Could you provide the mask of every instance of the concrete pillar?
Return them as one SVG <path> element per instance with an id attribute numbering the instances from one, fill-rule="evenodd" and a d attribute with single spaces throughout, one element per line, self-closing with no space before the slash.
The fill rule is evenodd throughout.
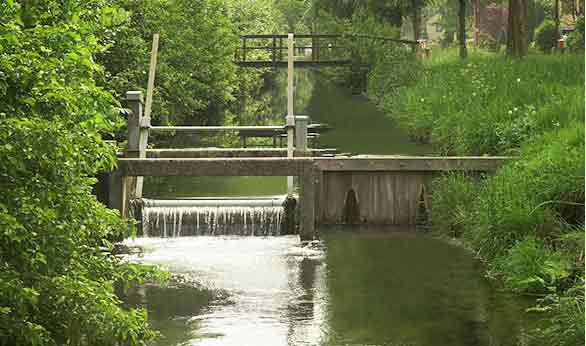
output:
<path id="1" fill-rule="evenodd" d="M 295 116 L 295 148 L 297 152 L 306 153 L 308 150 L 307 135 L 307 131 L 308 133 L 307 127 L 309 123 L 309 116 Z"/>
<path id="2" fill-rule="evenodd" d="M 312 166 L 304 170 L 302 175 L 300 178 L 301 191 L 300 196 L 300 227 L 299 232 L 301 241 L 310 241 L 318 238 L 315 228 L 316 219 L 315 218 L 316 212 L 315 208 L 316 192 L 316 178 L 318 171 L 318 169 Z"/>
<path id="3" fill-rule="evenodd" d="M 119 210 L 120 214 L 123 216 L 127 216 L 127 178 L 122 176 L 120 171 L 118 169 L 109 173 L 108 184 L 109 196 L 108 207 L 110 208 Z"/>
<path id="4" fill-rule="evenodd" d="M 143 117 L 143 96 L 141 91 L 128 91 L 126 94 L 128 105 L 131 111 L 128 117 L 127 129 L 128 131 L 128 144 L 125 156 L 131 158 L 146 158 L 146 150 L 148 142 L 148 129 L 150 126 L 150 118 Z M 143 177 L 136 177 L 134 187 L 127 192 L 130 193 L 130 198 L 142 198 Z"/>

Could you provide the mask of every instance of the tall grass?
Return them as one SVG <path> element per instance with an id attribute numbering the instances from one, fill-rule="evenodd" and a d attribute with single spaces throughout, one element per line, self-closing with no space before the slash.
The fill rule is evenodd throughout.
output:
<path id="1" fill-rule="evenodd" d="M 453 154 L 491 154 L 515 152 L 524 141 L 536 135 L 560 126 L 572 119 L 582 119 L 584 112 L 584 76 L 584 57 L 572 55 L 558 56 L 531 56 L 523 60 L 515 60 L 496 55 L 474 54 L 464 62 L 452 55 L 451 59 L 444 53 L 435 58 L 442 63 L 436 63 L 433 59 L 425 64 L 424 75 L 417 84 L 406 87 L 392 97 L 383 100 L 382 105 L 386 112 L 408 129 L 420 140 L 437 144 L 442 152 Z M 374 90 L 368 91 L 374 94 L 381 93 L 373 83 Z M 371 81 L 382 77 L 370 74 Z"/>
<path id="2" fill-rule="evenodd" d="M 435 181 L 432 196 L 432 218 L 436 229 L 453 236 L 460 236 L 488 261 L 491 276 L 499 278 L 505 288 L 518 293 L 539 296 L 539 304 L 534 310 L 543 314 L 546 326 L 531 333 L 530 343 L 537 345 L 579 345 L 584 341 L 584 111 L 584 55 L 534 55 L 522 60 L 514 60 L 495 55 L 473 54 L 465 61 L 460 61 L 453 51 L 443 51 L 424 63 L 422 76 L 414 85 L 385 93 L 390 97 L 378 98 L 386 112 L 420 140 L 435 144 L 444 154 L 473 154 L 514 155 L 519 157 L 489 177 L 474 179 L 458 174 L 449 174 Z M 385 76 L 371 75 L 371 86 L 375 88 Z M 375 95 L 384 94 L 383 90 L 370 90 Z"/>

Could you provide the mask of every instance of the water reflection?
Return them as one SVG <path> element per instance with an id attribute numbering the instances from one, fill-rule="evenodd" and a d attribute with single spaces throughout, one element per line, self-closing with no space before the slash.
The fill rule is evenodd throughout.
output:
<path id="1" fill-rule="evenodd" d="M 140 239 L 134 242 L 148 248 L 141 261 L 167 265 L 172 272 L 181 274 L 190 284 L 173 286 L 169 288 L 147 288 L 141 299 L 148 307 L 153 325 L 164 334 L 158 345 L 296 346 L 307 345 L 377 345 L 514 346 L 526 325 L 522 318 L 523 307 L 505 295 L 494 290 L 482 276 L 480 264 L 465 250 L 429 236 L 408 232 L 392 232 L 380 229 L 363 232 L 355 229 L 351 231 L 330 230 L 322 236 L 328 250 L 323 251 L 300 248 L 297 237 L 190 237 L 170 239 Z"/>
<path id="2" fill-rule="evenodd" d="M 300 249 L 297 236 L 267 238 L 255 237 L 189 237 L 170 239 L 138 239 L 131 244 L 145 246 L 146 252 L 140 261 L 167 265 L 171 271 L 190 277 L 208 292 L 226 291 L 229 295 L 228 299 L 207 301 L 205 308 L 191 310 L 187 307 L 200 304 L 184 301 L 181 296 L 182 291 L 171 286 L 164 295 L 147 293 L 145 300 L 155 326 L 161 328 L 164 336 L 160 345 L 265 345 L 269 346 L 288 345 L 314 345 L 320 338 L 320 326 L 324 318 L 325 275 L 323 257 L 319 252 Z M 183 324 L 183 328 L 192 331 L 177 337 L 175 328 L 177 324 Z M 194 301 L 205 302 L 202 296 L 192 295 Z M 176 309 L 175 314 L 164 313 L 168 309 Z M 176 294 L 178 300 L 171 304 Z M 168 338 L 168 332 L 175 335 Z"/>

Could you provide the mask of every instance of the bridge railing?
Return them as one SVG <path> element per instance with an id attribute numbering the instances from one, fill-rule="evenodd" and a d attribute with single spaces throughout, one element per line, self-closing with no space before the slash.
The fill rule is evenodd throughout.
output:
<path id="1" fill-rule="evenodd" d="M 358 34 L 316 34 L 295 34 L 296 63 L 298 67 L 321 65 L 335 66 L 352 64 L 352 56 L 351 45 L 347 40 L 371 40 L 386 43 L 393 43 L 406 45 L 417 48 L 421 42 L 374 35 Z M 287 61 L 287 46 L 282 43 L 289 37 L 285 34 L 252 34 L 241 36 L 242 43 L 235 53 L 235 63 L 242 67 L 271 67 L 284 66 Z M 259 57 L 256 51 L 263 51 L 268 54 Z"/>

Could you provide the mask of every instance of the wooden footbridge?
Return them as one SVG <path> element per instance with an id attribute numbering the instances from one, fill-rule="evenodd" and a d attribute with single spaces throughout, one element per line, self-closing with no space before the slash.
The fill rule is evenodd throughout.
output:
<path id="1" fill-rule="evenodd" d="M 384 43 L 395 43 L 418 47 L 419 43 L 415 41 L 404 40 L 388 37 L 368 35 L 361 35 L 327 34 L 313 33 L 311 34 L 295 34 L 295 67 L 330 67 L 354 65 L 357 63 L 349 40 L 369 40 Z M 234 63 L 241 67 L 263 68 L 270 67 L 287 67 L 288 61 L 288 47 L 287 42 L 289 34 L 253 34 L 241 36 L 241 45 L 235 53 Z"/>
<path id="2" fill-rule="evenodd" d="M 142 197 L 142 176 L 299 176 L 300 237 L 303 241 L 317 238 L 316 225 L 323 224 L 351 223 L 397 225 L 415 225 L 421 217 L 429 213 L 428 194 L 431 178 L 449 171 L 478 172 L 491 172 L 510 159 L 505 157 L 416 157 L 394 156 L 323 156 L 332 153 L 308 148 L 307 143 L 308 124 L 307 117 L 301 117 L 293 123 L 295 138 L 294 157 L 283 157 L 286 151 L 279 149 L 246 148 L 232 149 L 170 149 L 148 150 L 147 145 L 149 132 L 166 131 L 170 128 L 150 126 L 150 120 L 142 115 L 142 97 L 140 92 L 130 92 L 127 97 L 131 112 L 128 118 L 128 147 L 119 160 L 117 169 L 108 176 L 109 207 L 119 209 L 123 215 L 128 215 L 129 200 Z M 202 131 L 197 128 L 185 128 L 185 131 Z"/>

